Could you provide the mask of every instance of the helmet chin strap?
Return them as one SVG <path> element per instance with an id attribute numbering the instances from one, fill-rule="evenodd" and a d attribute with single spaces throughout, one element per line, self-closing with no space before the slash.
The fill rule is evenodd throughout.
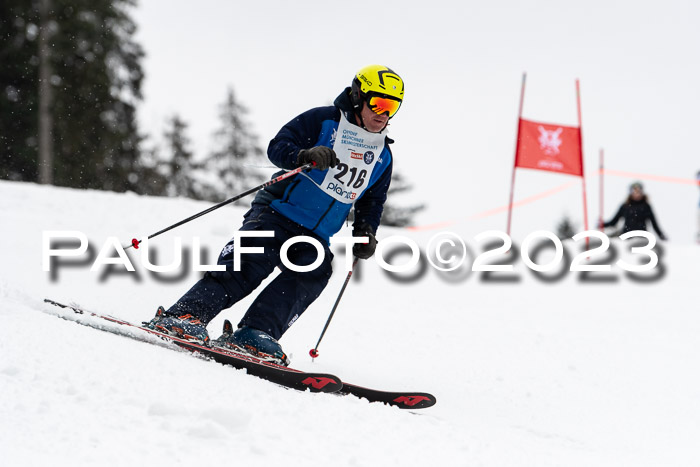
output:
<path id="1" fill-rule="evenodd" d="M 361 113 L 357 112 L 355 112 L 356 121 L 360 124 L 358 125 L 365 130 L 371 133 L 375 132 L 370 131 L 365 125 Z M 388 126 L 389 120 L 387 120 L 387 122 L 381 130 L 377 132 L 376 133 L 380 133 Z"/>
<path id="2" fill-rule="evenodd" d="M 361 113 L 357 112 L 355 112 L 356 121 L 364 130 L 369 131 L 365 125 Z"/>

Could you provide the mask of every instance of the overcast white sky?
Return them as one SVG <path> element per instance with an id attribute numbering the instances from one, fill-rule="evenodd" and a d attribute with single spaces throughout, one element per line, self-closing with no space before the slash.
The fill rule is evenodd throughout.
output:
<path id="1" fill-rule="evenodd" d="M 416 186 L 411 196 L 429 204 L 418 223 L 460 220 L 459 231 L 469 235 L 490 228 L 505 230 L 505 215 L 495 215 L 476 223 L 461 220 L 507 203 L 512 169 L 521 74 L 528 73 L 524 118 L 576 126 L 575 78 L 581 79 L 584 148 L 590 219 L 598 219 L 598 152 L 604 147 L 608 169 L 689 179 L 700 169 L 697 141 L 700 98 L 700 2 L 689 1 L 490 1 L 307 1 L 141 0 L 133 14 L 139 28 L 136 38 L 146 48 L 144 101 L 139 113 L 143 131 L 159 137 L 166 117 L 178 112 L 189 124 L 196 154 L 205 154 L 216 125 L 218 108 L 230 85 L 250 111 L 250 120 L 264 147 L 284 123 L 308 108 L 330 104 L 361 66 L 373 63 L 386 64 L 402 75 L 406 84 L 406 99 L 391 128 L 396 167 Z M 692 240 L 699 193 L 696 186 L 647 180 L 645 184 L 660 221 L 673 241 Z M 563 215 L 568 213 L 582 228 L 581 191 L 580 184 L 557 195 L 514 212 L 514 234 L 522 236 L 536 229 L 553 230 Z M 518 169 L 515 198 L 523 198 L 571 181 L 573 177 Z M 630 179 L 609 176 L 605 183 L 605 217 L 610 217 L 626 194 Z"/>

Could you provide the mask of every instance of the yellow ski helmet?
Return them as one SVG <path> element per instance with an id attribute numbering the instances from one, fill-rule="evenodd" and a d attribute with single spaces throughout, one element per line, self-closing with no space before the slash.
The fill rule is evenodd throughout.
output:
<path id="1" fill-rule="evenodd" d="M 369 65 L 358 71 L 353 80 L 351 88 L 351 99 L 353 107 L 358 110 L 361 108 L 363 102 L 373 97 L 382 97 L 398 101 L 399 105 L 389 112 L 391 118 L 398 110 L 398 108 L 402 102 L 404 93 L 404 85 L 403 81 L 399 75 L 389 68 L 381 65 Z"/>

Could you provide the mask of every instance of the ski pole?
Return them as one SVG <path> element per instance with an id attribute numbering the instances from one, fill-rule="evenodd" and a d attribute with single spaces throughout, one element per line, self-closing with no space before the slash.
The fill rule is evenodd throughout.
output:
<path id="1" fill-rule="evenodd" d="M 262 184 L 217 204 L 194 215 L 180 221 L 148 236 L 147 239 L 150 239 L 209 213 L 219 208 L 236 201 L 248 195 L 258 191 L 299 173 L 316 165 L 314 162 L 310 162 L 299 167 L 293 170 L 289 171 Z M 124 247 L 125 250 L 133 246 L 137 250 L 142 240 L 133 238 L 130 245 Z"/>
<path id="2" fill-rule="evenodd" d="M 337 308 L 341 298 L 350 280 L 354 270 L 359 258 L 355 257 L 353 262 L 352 267 L 347 276 L 338 296 L 323 330 L 315 347 L 309 351 L 310 356 L 314 359 L 319 356 L 318 348 L 327 330 Z"/>

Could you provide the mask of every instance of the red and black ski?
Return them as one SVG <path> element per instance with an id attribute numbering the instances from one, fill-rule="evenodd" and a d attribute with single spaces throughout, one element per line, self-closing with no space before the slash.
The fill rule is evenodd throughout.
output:
<path id="1" fill-rule="evenodd" d="M 246 370 L 250 374 L 288 388 L 355 396 L 373 402 L 379 402 L 405 409 L 420 409 L 434 406 L 437 400 L 433 395 L 421 392 L 396 392 L 371 389 L 343 382 L 335 375 L 323 373 L 306 372 L 264 361 L 250 355 L 216 347 L 209 347 L 160 332 L 113 317 L 85 310 L 77 306 L 60 303 L 46 298 L 45 302 L 58 307 L 72 310 L 75 314 L 94 317 L 100 320 L 85 320 L 75 316 L 58 313 L 49 313 L 55 316 L 76 322 L 86 326 L 151 344 L 163 346 L 170 349 L 179 348 L 189 351 L 196 355 L 227 365 Z M 107 322 L 118 325 L 111 327 Z"/>
<path id="2" fill-rule="evenodd" d="M 304 372 L 261 360 L 251 355 L 236 352 L 216 347 L 209 347 L 128 322 L 114 317 L 84 310 L 76 306 L 66 305 L 46 298 L 45 303 L 72 310 L 75 314 L 92 316 L 120 326 L 99 325 L 92 321 L 75 319 L 59 314 L 55 316 L 74 321 L 83 325 L 152 344 L 162 345 L 168 348 L 173 348 L 169 343 L 175 344 L 180 348 L 222 364 L 229 365 L 239 369 L 245 369 L 247 373 L 289 388 L 314 392 L 338 392 L 342 387 L 342 381 L 336 376 L 329 374 Z"/>
<path id="3" fill-rule="evenodd" d="M 428 393 L 418 392 L 404 392 L 382 391 L 363 387 L 343 382 L 343 386 L 338 392 L 341 394 L 347 394 L 366 399 L 372 402 L 379 402 L 405 409 L 419 409 L 431 407 L 436 404 L 436 397 Z"/>

